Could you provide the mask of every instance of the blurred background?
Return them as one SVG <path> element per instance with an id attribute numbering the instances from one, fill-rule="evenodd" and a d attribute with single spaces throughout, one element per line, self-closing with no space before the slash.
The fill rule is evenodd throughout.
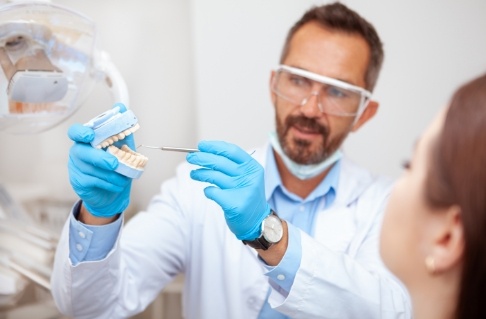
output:
<path id="1" fill-rule="evenodd" d="M 290 26 L 311 6 L 331 2 L 300 0 L 248 0 L 244 1 L 204 0 L 147 0 L 143 1 L 111 0 L 98 1 L 52 0 L 54 4 L 63 5 L 85 14 L 96 23 L 99 47 L 108 53 L 127 83 L 131 108 L 138 117 L 141 128 L 135 135 L 136 144 L 194 147 L 200 139 L 219 139 L 228 141 L 249 149 L 265 142 L 268 134 L 274 127 L 274 115 L 269 92 L 270 71 L 278 64 L 283 41 Z M 454 89 L 462 83 L 486 71 L 486 0 L 412 0 L 406 1 L 348 0 L 343 2 L 369 20 L 376 28 L 384 44 L 385 62 L 373 97 L 381 104 L 377 116 L 347 140 L 344 149 L 356 162 L 376 172 L 395 177 L 399 176 L 402 162 L 410 156 L 414 142 L 432 118 L 448 101 Z M 76 122 L 83 123 L 111 107 L 110 95 L 104 87 L 97 87 L 83 107 L 65 122 L 48 131 L 34 135 L 13 135 L 0 132 L 0 182 L 8 195 L 36 220 L 49 226 L 56 231 L 61 227 L 76 197 L 69 184 L 67 173 L 67 157 L 71 143 L 66 134 L 68 126 Z M 141 149 L 142 153 L 149 157 L 149 162 L 142 177 L 134 182 L 129 215 L 145 207 L 152 195 L 158 192 L 161 181 L 173 175 L 176 165 L 184 160 L 184 154 Z M 179 297 L 181 276 L 140 318 L 180 318 L 180 301 Z M 34 284 L 32 288 L 26 288 L 17 304 L 0 313 L 0 318 L 31 318 L 13 310 L 36 299 L 48 302 L 50 296 Z"/>

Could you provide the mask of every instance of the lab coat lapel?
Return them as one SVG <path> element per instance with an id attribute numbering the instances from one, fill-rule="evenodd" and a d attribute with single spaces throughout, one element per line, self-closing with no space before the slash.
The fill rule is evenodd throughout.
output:
<path id="1" fill-rule="evenodd" d="M 342 158 L 341 169 L 336 199 L 330 207 L 323 209 L 317 214 L 314 238 L 332 250 L 344 252 L 347 251 L 349 244 L 356 233 L 356 222 L 355 217 L 356 201 L 366 188 L 373 180 L 370 174 L 349 161 L 347 158 Z"/>

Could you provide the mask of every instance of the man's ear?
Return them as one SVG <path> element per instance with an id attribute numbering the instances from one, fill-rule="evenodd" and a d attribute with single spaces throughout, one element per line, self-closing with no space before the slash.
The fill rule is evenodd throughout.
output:
<path id="1" fill-rule="evenodd" d="M 272 90 L 272 84 L 274 79 L 276 75 L 276 73 L 273 69 L 271 72 L 269 84 L 270 93 L 271 95 L 272 105 L 276 106 L 276 95 Z"/>
<path id="2" fill-rule="evenodd" d="M 378 110 L 379 104 L 378 102 L 371 100 L 370 99 L 367 106 L 356 123 L 354 124 L 352 130 L 350 131 L 354 132 L 358 130 L 358 129 L 375 115 Z"/>
<path id="3" fill-rule="evenodd" d="M 444 272 L 449 270 L 460 264 L 463 258 L 464 252 L 464 231 L 461 216 L 461 210 L 459 206 L 455 205 L 447 209 L 444 216 L 441 220 L 441 224 L 436 227 L 432 234 L 433 246 L 429 256 L 433 258 L 435 265 L 435 272 L 438 273 Z M 444 214 L 441 211 L 440 214 Z"/>

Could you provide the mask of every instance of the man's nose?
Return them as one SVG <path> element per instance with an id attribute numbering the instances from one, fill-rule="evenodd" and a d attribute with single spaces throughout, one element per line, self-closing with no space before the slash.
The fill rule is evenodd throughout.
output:
<path id="1" fill-rule="evenodd" d="M 301 112 L 304 113 L 305 116 L 310 117 L 317 117 L 321 115 L 322 113 L 322 106 L 319 97 L 319 91 L 314 91 L 310 93 L 308 97 L 304 98 L 300 104 L 301 108 Z"/>

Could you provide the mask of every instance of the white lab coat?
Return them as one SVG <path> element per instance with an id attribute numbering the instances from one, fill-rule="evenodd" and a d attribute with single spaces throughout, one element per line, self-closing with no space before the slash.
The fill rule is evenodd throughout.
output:
<path id="1" fill-rule="evenodd" d="M 56 256 L 52 286 L 53 294 L 58 307 L 65 313 L 77 318 L 125 318 L 143 310 L 178 273 L 185 273 L 183 305 L 185 318 L 230 319 L 248 319 L 257 318 L 269 288 L 265 270 L 255 251 L 238 240 L 228 229 L 221 208 L 202 194 L 205 184 L 191 180 L 188 174 L 194 166 L 184 163 L 177 167 L 177 176 L 162 184 L 161 193 L 153 198 L 147 210 L 134 216 L 122 231 L 114 248 L 105 259 L 94 262 L 84 262 L 73 267 L 69 259 L 69 224 L 64 228 Z M 302 260 L 292 288 L 287 298 L 273 290 L 270 299 L 270 304 L 287 315 L 297 318 L 410 318 L 411 314 L 408 297 L 400 284 L 384 269 L 379 257 L 378 246 L 382 210 L 391 183 L 375 179 L 366 171 L 343 159 L 337 197 L 333 206 L 319 213 L 316 222 L 314 240 L 302 232 Z M 257 150 L 253 156 L 264 165 L 266 147 Z"/>

